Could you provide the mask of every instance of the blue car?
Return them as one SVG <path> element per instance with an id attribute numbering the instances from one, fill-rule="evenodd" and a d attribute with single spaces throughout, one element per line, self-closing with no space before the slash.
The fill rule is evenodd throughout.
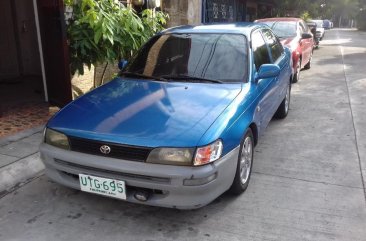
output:
<path id="1" fill-rule="evenodd" d="M 96 194 L 142 204 L 183 209 L 194 209 L 206 205 L 228 190 L 236 194 L 244 192 L 248 186 L 252 168 L 254 148 L 259 138 L 274 115 L 279 118 L 285 118 L 289 110 L 292 73 L 290 50 L 284 47 L 266 25 L 249 23 L 239 23 L 178 27 L 169 29 L 151 38 L 128 64 L 119 77 L 72 102 L 56 114 L 46 125 L 43 142 L 40 147 L 41 155 L 46 168 L 46 174 L 55 181 L 69 187 Z"/>

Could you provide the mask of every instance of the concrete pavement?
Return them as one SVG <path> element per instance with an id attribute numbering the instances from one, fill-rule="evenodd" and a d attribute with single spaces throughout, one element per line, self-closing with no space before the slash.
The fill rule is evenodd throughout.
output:
<path id="1" fill-rule="evenodd" d="M 366 50 L 365 33 L 343 29 L 326 31 L 326 37 L 321 43 L 320 49 L 315 51 L 312 69 L 301 72 L 300 82 L 293 85 L 291 109 L 286 120 L 273 120 L 256 148 L 253 172 L 251 182 L 247 191 L 239 197 L 224 194 L 208 206 L 192 211 L 183 211 L 145 206 L 127 203 L 69 189 L 50 181 L 43 175 L 15 190 L 0 199 L 0 240 L 147 240 L 305 240 L 366 240 L 366 203 L 365 199 L 366 155 L 366 78 Z M 0 148 L 0 153 L 8 151 Z M 6 152 L 13 155 L 19 157 L 12 152 Z"/>
<path id="2" fill-rule="evenodd" d="M 12 136 L 0 139 L 0 198 L 18 187 L 23 185 L 43 173 L 44 166 L 40 159 L 38 151 L 42 136 L 43 126 L 39 126 L 25 131 L 20 132 Z"/>

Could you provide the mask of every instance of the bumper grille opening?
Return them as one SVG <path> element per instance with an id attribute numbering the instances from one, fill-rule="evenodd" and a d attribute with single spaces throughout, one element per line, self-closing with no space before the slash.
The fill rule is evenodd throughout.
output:
<path id="1" fill-rule="evenodd" d="M 130 146 L 113 143 L 92 140 L 73 137 L 69 136 L 69 140 L 72 152 L 73 151 L 102 156 L 106 157 L 110 157 L 127 160 L 144 162 L 147 158 L 150 152 L 153 148 Z M 103 154 L 100 149 L 102 145 L 106 145 L 110 147 L 110 154 Z"/>
<path id="2" fill-rule="evenodd" d="M 109 174 L 115 176 L 117 176 L 122 179 L 132 179 L 139 180 L 152 181 L 150 182 L 169 184 L 171 179 L 167 178 L 150 176 L 134 174 L 108 170 L 96 168 L 94 167 L 86 166 L 57 159 L 55 159 L 55 162 L 60 165 L 68 167 L 73 167 L 79 169 L 80 172 L 93 172 L 97 173 L 96 175 L 104 176 Z M 78 175 L 69 173 L 70 175 L 74 175 L 78 180 Z"/>

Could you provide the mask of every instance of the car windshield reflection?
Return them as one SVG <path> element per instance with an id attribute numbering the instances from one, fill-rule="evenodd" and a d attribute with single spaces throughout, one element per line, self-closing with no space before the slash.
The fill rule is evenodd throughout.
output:
<path id="1" fill-rule="evenodd" d="M 184 81 L 212 83 L 231 82 L 242 82 L 246 80 L 247 72 L 248 58 L 247 41 L 244 35 L 236 34 L 213 34 L 208 33 L 204 34 L 171 34 L 159 35 L 151 39 L 137 55 L 132 62 L 127 68 L 128 72 L 165 79 L 171 77 L 171 81 L 181 81 L 184 77 Z"/>

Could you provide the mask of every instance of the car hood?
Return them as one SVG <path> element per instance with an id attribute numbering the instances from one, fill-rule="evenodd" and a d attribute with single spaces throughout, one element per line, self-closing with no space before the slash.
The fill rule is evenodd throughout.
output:
<path id="1" fill-rule="evenodd" d="M 154 147 L 161 146 L 180 146 L 184 147 L 195 146 L 203 135 L 216 119 L 241 91 L 242 84 L 185 83 L 181 82 L 162 82 L 147 80 L 118 78 L 103 86 L 102 86 L 70 103 L 48 122 L 47 126 L 71 136 L 130 145 Z"/>

